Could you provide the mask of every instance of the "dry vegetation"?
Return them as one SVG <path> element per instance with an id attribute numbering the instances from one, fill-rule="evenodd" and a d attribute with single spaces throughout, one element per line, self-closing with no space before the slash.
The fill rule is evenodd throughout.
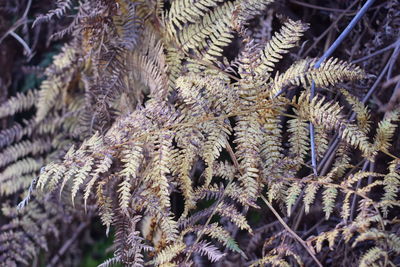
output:
<path id="1" fill-rule="evenodd" d="M 316 63 L 362 7 L 363 1 L 188 0 L 152 1 L 128 0 L 62 0 L 58 1 L 4 0 L 0 5 L 0 104 L 0 262 L 8 266 L 89 266 L 87 259 L 104 240 L 103 236 L 110 236 L 114 243 L 107 249 L 113 253 L 100 266 L 143 266 L 400 266 L 399 192 L 400 180 L 400 142 L 398 126 L 400 119 L 400 75 L 399 66 L 400 38 L 400 1 L 376 1 L 333 54 L 316 69 Z"/>

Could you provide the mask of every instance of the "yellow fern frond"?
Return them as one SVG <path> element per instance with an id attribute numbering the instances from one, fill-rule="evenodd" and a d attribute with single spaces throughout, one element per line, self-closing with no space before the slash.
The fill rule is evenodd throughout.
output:
<path id="1" fill-rule="evenodd" d="M 294 182 L 293 185 L 288 188 L 288 190 L 285 203 L 286 203 L 288 216 L 292 215 L 291 214 L 292 208 L 299 196 L 304 185 L 303 184 L 299 182 Z"/>
<path id="2" fill-rule="evenodd" d="M 228 138 L 231 133 L 232 129 L 231 129 L 230 125 L 225 122 L 216 121 L 212 123 L 206 123 L 204 126 L 208 136 L 203 147 L 202 156 L 204 159 L 207 166 L 204 172 L 205 183 L 204 181 L 205 186 L 208 186 L 211 182 L 213 175 L 213 168 L 215 160 L 220 156 L 220 152 L 227 146 L 228 142 Z"/>
<path id="3" fill-rule="evenodd" d="M 400 167 L 399 169 L 400 164 L 399 160 L 395 160 L 390 163 L 389 168 L 389 173 L 385 175 L 383 180 L 384 190 L 385 192 L 381 200 L 382 202 L 387 201 L 395 201 L 397 198 L 399 192 L 400 182 Z M 382 206 L 382 210 L 385 218 L 388 216 L 388 209 L 392 207 L 392 206 L 393 205 L 390 204 Z"/>
<path id="4" fill-rule="evenodd" d="M 383 258 L 385 259 L 388 257 L 387 252 L 378 247 L 374 247 L 370 249 L 361 257 L 359 264 L 359 267 L 364 267 L 377 266 L 377 261 Z M 383 262 L 380 263 L 383 264 Z"/>
<path id="5" fill-rule="evenodd" d="M 247 116 L 239 116 L 235 131 L 236 137 L 235 141 L 237 145 L 237 157 L 243 169 L 243 175 L 239 176 L 239 180 L 243 189 L 243 196 L 247 197 L 249 202 L 255 201 L 260 185 L 258 181 L 260 173 L 259 168 L 259 161 L 257 160 L 262 140 L 262 137 L 260 133 L 260 125 L 257 121 L 257 118 L 255 114 L 250 114 Z"/>
<path id="6" fill-rule="evenodd" d="M 114 220 L 114 214 L 112 202 L 112 199 L 104 194 L 104 190 L 103 189 L 104 184 L 103 182 L 98 184 L 96 192 L 97 199 L 97 203 L 99 207 L 99 211 L 100 217 L 102 224 L 106 226 L 106 235 L 108 236 L 109 231 L 110 227 Z"/>
<path id="7" fill-rule="evenodd" d="M 61 105 L 65 100 L 68 88 L 74 76 L 75 68 L 71 67 L 76 59 L 76 50 L 70 46 L 67 45 L 62 48 L 62 52 L 54 58 L 54 62 L 51 66 L 46 69 L 46 74 L 49 78 L 42 82 L 38 97 L 36 119 L 37 122 L 42 121 L 46 116 L 51 109 L 57 106 L 62 107 Z"/>
<path id="8" fill-rule="evenodd" d="M 379 123 L 378 128 L 376 134 L 374 138 L 374 146 L 376 150 L 380 150 L 386 152 L 388 152 L 389 146 L 390 148 L 390 143 L 393 136 L 397 127 L 398 126 L 394 123 L 400 120 L 400 110 L 395 110 L 386 114 L 385 113 L 385 118 L 380 122 Z"/>
<path id="9" fill-rule="evenodd" d="M 317 69 L 313 68 L 317 60 L 315 59 L 306 59 L 300 60 L 291 65 L 284 73 L 276 75 L 270 87 L 270 95 L 273 96 L 292 85 L 307 87 L 314 81 L 317 87 L 326 87 L 330 85 L 335 85 L 339 82 L 347 80 L 353 81 L 361 79 L 365 77 L 365 72 L 355 65 L 333 58 L 331 58 L 321 64 L 320 68 Z"/>
<path id="10" fill-rule="evenodd" d="M 80 187 L 84 182 L 90 175 L 91 171 L 92 170 L 94 161 L 93 158 L 89 157 L 88 157 L 85 161 L 84 165 L 79 168 L 73 180 L 73 184 L 71 192 L 71 197 L 72 203 L 74 203 L 75 197 Z"/>
<path id="11" fill-rule="evenodd" d="M 43 164 L 43 159 L 40 158 L 36 159 L 29 157 L 27 157 L 15 162 L 15 163 L 8 165 L 0 174 L 0 184 L 6 181 L 7 180 L 14 178 L 23 174 L 35 172 L 41 168 Z"/>
<path id="12" fill-rule="evenodd" d="M 350 94 L 347 90 L 343 89 L 340 89 L 341 93 L 345 96 L 347 102 L 352 106 L 353 110 L 356 114 L 357 122 L 358 126 L 366 133 L 368 133 L 370 129 L 370 116 L 368 108 L 359 100 L 354 96 Z"/>
<path id="13" fill-rule="evenodd" d="M 371 158 L 377 152 L 368 140 L 367 136 L 356 125 L 346 122 L 341 113 L 341 107 L 336 103 L 329 102 L 324 104 L 324 98 L 320 98 L 316 97 L 312 99 L 311 104 L 309 101 L 309 94 L 304 93 L 298 98 L 299 117 L 310 120 L 313 124 L 319 127 L 322 127 L 326 130 L 337 130 L 343 139 L 351 145 L 359 148 L 363 152 L 366 157 Z"/>
<path id="14" fill-rule="evenodd" d="M 95 184 L 100 176 L 102 174 L 106 172 L 110 169 L 112 163 L 112 159 L 110 155 L 105 155 L 104 158 L 100 159 L 96 165 L 95 169 L 92 173 L 92 177 L 88 183 L 87 183 L 85 188 L 84 191 L 84 201 L 85 211 L 87 206 L 87 201 L 90 195 L 92 188 Z M 76 172 L 75 170 L 74 172 L 71 176 L 75 174 Z"/>
<path id="15" fill-rule="evenodd" d="M 170 206 L 170 198 L 168 178 L 167 176 L 170 172 L 170 168 L 172 157 L 172 146 L 171 148 L 172 137 L 171 132 L 166 131 L 159 133 L 156 137 L 156 148 L 154 152 L 154 156 L 152 172 L 147 175 L 144 179 L 147 181 L 151 181 L 150 184 L 155 194 L 159 198 L 160 208 L 163 210 L 168 210 Z"/>
<path id="16" fill-rule="evenodd" d="M 217 36 L 221 34 L 224 30 L 224 28 L 228 28 L 230 24 L 231 18 L 229 14 L 232 14 L 235 5 L 231 2 L 227 2 L 222 5 L 216 8 L 211 12 L 206 14 L 198 23 L 193 24 L 186 27 L 181 31 L 177 33 L 177 39 L 179 43 L 184 51 L 189 52 L 189 49 L 193 49 L 198 52 L 203 51 L 210 45 L 205 41 L 213 35 Z M 229 38 L 225 41 L 230 42 L 230 38 Z"/>
<path id="17" fill-rule="evenodd" d="M 169 11 L 166 16 L 167 24 L 168 25 L 167 30 L 173 35 L 175 27 L 181 30 L 185 24 L 190 22 L 195 23 L 196 22 L 213 8 L 217 6 L 219 2 L 223 2 L 223 0 L 202 0 L 194 2 L 187 0 L 180 0 L 171 2 L 171 7 Z"/>
<path id="18" fill-rule="evenodd" d="M 299 21 L 295 21 L 288 19 L 288 21 L 284 23 L 280 31 L 275 33 L 271 40 L 267 44 L 260 54 L 260 58 L 261 64 L 253 70 L 263 79 L 266 80 L 270 77 L 271 72 L 275 70 L 275 66 L 283 57 L 283 55 L 288 53 L 291 48 L 295 47 L 305 31 L 308 29 L 308 26 Z"/>
<path id="19" fill-rule="evenodd" d="M 234 207 L 223 202 L 222 202 L 216 207 L 216 211 L 222 216 L 229 218 L 238 228 L 242 230 L 246 230 L 252 233 L 252 230 L 249 225 L 245 217 Z"/>
<path id="20" fill-rule="evenodd" d="M 159 252 L 155 258 L 151 263 L 156 265 L 160 265 L 168 263 L 172 263 L 170 262 L 187 247 L 186 246 L 182 241 L 178 240 L 173 244 L 168 246 Z M 172 266 L 176 266 L 174 263 Z"/>

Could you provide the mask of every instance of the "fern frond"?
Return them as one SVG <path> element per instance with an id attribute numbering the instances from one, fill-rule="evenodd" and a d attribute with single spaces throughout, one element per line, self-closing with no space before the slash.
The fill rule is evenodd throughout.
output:
<path id="1" fill-rule="evenodd" d="M 122 157 L 121 161 L 124 163 L 124 167 L 121 171 L 120 174 L 123 178 L 120 184 L 120 188 L 118 189 L 120 201 L 120 207 L 122 211 L 127 212 L 127 208 L 129 204 L 129 199 L 131 195 L 130 192 L 132 183 L 135 185 L 137 185 L 138 172 L 143 158 L 143 149 L 141 143 L 136 143 L 126 147 L 122 152 Z"/>
<path id="2" fill-rule="evenodd" d="M 311 204 L 314 203 L 315 197 L 317 192 L 320 187 L 317 183 L 311 183 L 307 185 L 306 184 L 303 200 L 304 204 L 305 212 L 307 215 L 309 213 Z"/>
<path id="3" fill-rule="evenodd" d="M 86 211 L 87 201 L 90 195 L 92 188 L 95 184 L 100 176 L 102 174 L 106 173 L 110 168 L 112 164 L 112 157 L 109 155 L 105 155 L 103 159 L 100 159 L 93 172 L 92 177 L 88 183 L 87 183 L 85 188 L 84 191 L 84 202 L 85 209 Z M 73 174 L 69 174 L 72 176 L 78 171 L 73 170 Z M 60 192 L 63 191 L 61 187 Z M 67 178 L 67 173 L 66 176 Z"/>
<path id="4" fill-rule="evenodd" d="M 360 267 L 363 267 L 376 266 L 378 260 L 382 259 L 380 258 L 384 258 L 386 259 L 388 257 L 387 252 L 378 247 L 374 247 L 370 249 L 361 257 L 359 264 Z"/>
<path id="5" fill-rule="evenodd" d="M 263 165 L 264 171 L 268 177 L 268 173 L 273 172 L 278 172 L 277 167 L 283 158 L 282 139 L 282 125 L 281 118 L 278 114 L 282 111 L 284 107 L 277 107 L 273 109 L 267 109 L 259 112 L 259 120 L 261 125 L 260 129 L 262 133 L 262 143 L 261 148 L 260 155 L 263 160 Z"/>
<path id="6" fill-rule="evenodd" d="M 10 98 L 6 101 L 0 105 L 0 118 L 5 118 L 3 117 L 11 116 L 19 112 L 23 111 L 28 110 L 33 107 L 36 103 L 38 96 L 38 91 L 36 90 L 30 90 L 25 94 L 19 93 L 18 92 L 16 96 Z"/>
<path id="7" fill-rule="evenodd" d="M 309 141 L 309 128 L 307 122 L 300 118 L 296 118 L 288 121 L 288 131 L 290 134 L 289 141 L 290 147 L 290 151 L 293 155 L 299 162 L 299 163 L 303 163 L 308 152 L 310 148 Z M 294 109 L 294 114 L 298 114 L 297 109 Z M 301 167 L 297 167 L 298 169 Z"/>
<path id="8" fill-rule="evenodd" d="M 167 132 L 162 132 L 156 136 L 156 147 L 154 151 L 154 159 L 153 164 L 154 166 L 152 172 L 147 175 L 144 179 L 149 182 L 150 185 L 155 194 L 159 198 L 160 208 L 163 210 L 168 210 L 170 206 L 169 187 L 168 178 L 167 176 L 170 172 L 170 163 L 172 159 L 172 147 L 171 143 L 172 141 L 172 137 L 171 132 L 165 131 Z"/>
<path id="9" fill-rule="evenodd" d="M 30 173 L 37 171 L 43 166 L 43 159 L 40 158 L 36 159 L 29 157 L 19 160 L 12 164 L 7 166 L 0 174 L 0 184 L 5 181 L 16 177 L 23 174 Z"/>
<path id="10" fill-rule="evenodd" d="M 226 230 L 219 226 L 215 223 L 209 225 L 204 229 L 204 233 L 209 236 L 216 239 L 221 242 L 224 246 L 233 251 L 241 254 L 244 255 L 244 252 L 241 250 L 236 242 Z"/>
<path id="11" fill-rule="evenodd" d="M 116 256 L 111 258 L 110 258 L 106 260 L 102 263 L 97 266 L 100 267 L 110 267 L 114 266 L 119 263 L 121 263 L 121 261 L 120 257 Z"/>
<path id="12" fill-rule="evenodd" d="M 102 224 L 106 226 L 106 235 L 108 236 L 109 231 L 110 227 L 114 220 L 114 213 L 113 209 L 112 200 L 110 197 L 104 195 L 103 189 L 104 183 L 99 183 L 97 187 L 97 191 L 96 193 L 97 199 L 97 203 L 99 207 L 99 213 Z"/>
<path id="13" fill-rule="evenodd" d="M 33 179 L 37 177 L 38 176 L 34 173 L 32 174 L 22 175 L 4 181 L 0 181 L 0 196 L 10 196 L 18 192 L 27 188 L 31 183 Z"/>
<path id="14" fill-rule="evenodd" d="M 71 192 L 71 198 L 73 204 L 77 193 L 84 181 L 88 178 L 93 167 L 94 160 L 90 157 L 88 157 L 85 161 L 85 162 L 81 168 L 79 168 L 73 180 L 73 184 Z"/>
<path id="15" fill-rule="evenodd" d="M 228 138 L 232 130 L 230 126 L 227 122 L 221 122 L 217 121 L 214 123 L 206 123 L 204 126 L 205 130 L 208 134 L 207 139 L 203 147 L 202 156 L 204 159 L 207 166 L 204 172 L 204 176 L 205 180 L 204 185 L 207 186 L 210 184 L 213 176 L 213 168 L 215 160 L 220 156 L 220 152 L 227 146 L 228 142 Z"/>
<path id="16" fill-rule="evenodd" d="M 139 40 L 140 31 L 142 27 L 142 22 L 136 15 L 136 6 L 134 3 L 125 1 L 118 1 L 119 13 L 112 17 L 115 28 L 119 39 L 118 42 L 121 46 L 131 51 L 137 44 Z"/>
<path id="17" fill-rule="evenodd" d="M 381 243 L 389 246 L 391 250 L 392 250 L 396 253 L 400 253 L 400 238 L 398 235 L 394 234 L 389 234 L 385 232 L 383 232 L 374 228 L 371 229 L 366 231 L 360 234 L 354 241 L 352 245 L 353 249 L 358 243 L 363 242 L 368 240 L 372 240 L 376 243 Z"/>
<path id="18" fill-rule="evenodd" d="M 350 155 L 350 151 L 351 147 L 346 142 L 342 141 L 339 145 L 336 154 L 336 158 L 332 168 L 336 169 L 337 177 L 343 177 L 346 171 L 350 166 L 350 159 L 351 161 Z"/>
<path id="19" fill-rule="evenodd" d="M 169 32 L 173 35 L 174 28 L 176 27 L 181 30 L 185 24 L 190 22 L 193 23 L 197 22 L 200 18 L 210 11 L 210 10 L 218 5 L 218 2 L 223 2 L 223 0 L 211 0 L 213 1 L 206 0 L 202 0 L 195 2 L 188 0 L 183 0 L 181 1 L 175 1 L 171 3 L 171 7 L 169 11 L 166 16 L 167 22 L 168 27 L 167 28 Z"/>
<path id="20" fill-rule="evenodd" d="M 157 265 L 161 265 L 167 263 L 171 263 L 172 260 L 186 248 L 186 245 L 181 241 L 177 241 L 173 244 L 168 246 L 158 253 L 154 260 L 150 263 Z"/>
<path id="21" fill-rule="evenodd" d="M 325 213 L 325 214 L 326 219 L 330 219 L 329 218 L 332 213 L 336 203 L 336 199 L 338 192 L 336 188 L 332 187 L 328 187 L 324 190 L 323 195 L 323 210 Z"/>
<path id="22" fill-rule="evenodd" d="M 358 126 L 366 133 L 368 133 L 370 129 L 370 116 L 368 108 L 359 100 L 354 96 L 344 89 L 340 89 L 341 93 L 345 96 L 346 100 L 352 107 L 356 115 L 357 121 Z"/>
<path id="23" fill-rule="evenodd" d="M 54 15 L 55 16 L 58 18 L 62 18 L 60 17 L 64 16 L 67 11 L 68 10 L 72 8 L 72 1 L 70 0 L 58 0 L 56 4 L 57 6 L 58 7 L 54 9 L 49 11 L 46 15 L 39 15 L 35 20 L 32 26 L 33 27 L 35 27 L 35 25 L 41 23 L 45 21 L 50 21 Z"/>
<path id="24" fill-rule="evenodd" d="M 134 74 L 137 80 L 144 84 L 149 89 L 151 97 L 157 97 L 160 99 L 164 99 L 167 95 L 169 83 L 167 74 L 169 70 L 169 66 L 167 64 L 169 58 L 166 58 L 163 52 L 164 48 L 163 43 L 157 40 L 154 34 L 146 35 L 140 44 L 139 49 L 132 52 L 132 56 L 128 58 L 128 66 L 132 67 L 136 70 Z"/>
<path id="25" fill-rule="evenodd" d="M 311 181 L 305 186 L 303 200 L 306 214 L 310 212 L 310 207 L 314 202 L 317 193 L 321 186 L 321 183 L 328 183 L 332 181 L 332 177 L 334 172 L 329 172 L 326 176 L 318 177 L 312 177 L 313 180 L 309 180 Z M 313 182 L 314 179 L 318 181 Z M 332 200 L 333 203 L 336 200 Z"/>
<path id="26" fill-rule="evenodd" d="M 248 21 L 257 16 L 263 14 L 263 13 L 267 7 L 268 6 L 274 2 L 274 0 L 242 0 L 237 2 L 235 6 L 235 12 L 234 21 L 235 29 L 240 32 L 243 31 L 240 29 L 245 26 Z"/>
<path id="27" fill-rule="evenodd" d="M 194 192 L 192 182 L 192 178 L 190 173 L 194 162 L 196 153 L 192 147 L 187 147 L 189 148 L 182 149 L 179 154 L 176 158 L 179 163 L 174 171 L 178 177 L 179 181 L 179 185 L 185 200 L 184 210 L 182 216 L 182 217 L 186 217 L 189 211 L 195 207 Z"/>
<path id="28" fill-rule="evenodd" d="M 212 262 L 216 262 L 220 261 L 224 256 L 225 258 L 225 254 L 220 251 L 217 247 L 208 242 L 202 241 L 195 245 L 194 251 L 198 251 L 199 254 L 203 256 L 207 256 L 208 259 Z"/>
<path id="29" fill-rule="evenodd" d="M 122 211 L 126 213 L 129 206 L 129 203 L 131 195 L 131 178 L 128 176 L 127 176 L 118 184 L 119 188 L 117 191 L 119 194 L 119 205 Z"/>
<path id="30" fill-rule="evenodd" d="M 42 133 L 44 131 L 40 131 L 44 128 L 40 127 L 43 125 L 37 125 L 34 119 L 29 119 L 31 120 L 24 120 L 22 124 L 18 123 L 14 123 L 10 128 L 4 129 L 0 131 L 0 148 L 11 145 L 11 144 L 19 141 L 25 136 L 31 135 L 36 127 L 38 127 L 37 131 L 38 133 Z"/>
<path id="31" fill-rule="evenodd" d="M 252 230 L 249 225 L 245 217 L 241 214 L 239 212 L 234 206 L 221 202 L 216 208 L 216 210 L 221 216 L 229 218 L 229 220 L 233 222 L 238 228 L 242 230 L 246 230 L 252 233 Z"/>
<path id="32" fill-rule="evenodd" d="M 290 265 L 286 260 L 282 259 L 280 255 L 274 255 L 268 254 L 251 265 L 249 266 L 253 267 L 258 266 L 262 266 L 269 265 L 274 266 L 289 267 Z"/>
<path id="33" fill-rule="evenodd" d="M 42 82 L 37 101 L 36 108 L 37 106 L 36 121 L 38 122 L 42 121 L 50 111 L 52 109 L 56 107 L 60 108 L 65 100 L 67 93 L 67 91 L 74 76 L 75 70 L 72 66 L 77 59 L 77 54 L 76 50 L 72 47 L 67 45 L 62 48 L 62 53 L 54 57 L 54 64 L 47 68 L 45 73 L 49 76 L 47 79 Z"/>
<path id="34" fill-rule="evenodd" d="M 292 215 L 291 214 L 292 208 L 299 196 L 304 185 L 302 183 L 298 182 L 297 182 L 290 186 L 287 193 L 285 204 L 286 202 L 288 216 Z"/>
<path id="35" fill-rule="evenodd" d="M 267 80 L 271 74 L 275 70 L 275 66 L 283 57 L 283 55 L 289 53 L 290 49 L 296 46 L 303 34 L 308 28 L 307 25 L 299 21 L 295 21 L 288 19 L 283 25 L 280 30 L 281 31 L 275 33 L 273 37 L 269 40 L 267 44 L 260 54 L 260 60 L 261 64 L 253 70 L 263 79 Z"/>
<path id="36" fill-rule="evenodd" d="M 31 141 L 25 140 L 27 141 L 22 141 L 6 148 L 0 154 L 0 167 L 6 166 L 10 163 L 14 162 L 18 159 L 22 157 L 26 156 L 30 154 L 37 155 L 50 150 L 52 146 L 50 140 L 44 139 L 38 139 Z"/>
<path id="37" fill-rule="evenodd" d="M 388 152 L 388 150 L 390 146 L 390 142 L 394 134 L 397 127 L 398 126 L 394 123 L 399 121 L 400 119 L 400 110 L 395 110 L 391 112 L 386 114 L 385 115 L 384 119 L 380 122 L 379 123 L 378 128 L 376 134 L 374 138 L 374 147 L 378 150 L 385 151 L 383 152 Z"/>
<path id="38" fill-rule="evenodd" d="M 317 252 L 321 252 L 323 243 L 326 239 L 328 241 L 329 247 L 332 251 L 334 249 L 335 241 L 335 240 L 338 236 L 340 234 L 340 230 L 338 229 L 334 229 L 334 230 L 327 232 L 320 233 L 316 239 L 315 244 L 315 248 Z"/>
<path id="39" fill-rule="evenodd" d="M 293 85 L 306 87 L 311 85 L 312 81 L 314 81 L 317 87 L 326 87 L 330 85 L 335 85 L 339 82 L 347 80 L 353 81 L 364 78 L 365 74 L 360 68 L 354 65 L 334 58 L 331 58 L 326 61 L 317 69 L 313 68 L 316 62 L 316 59 L 306 59 L 297 61 L 292 65 L 283 73 L 275 76 L 270 87 L 270 95 L 275 96 L 281 91 Z"/>
<path id="40" fill-rule="evenodd" d="M 224 32 L 224 28 L 228 28 L 230 24 L 230 16 L 234 9 L 234 4 L 231 2 L 225 2 L 224 4 L 216 8 L 211 12 L 206 14 L 199 22 L 188 26 L 183 28 L 183 30 L 177 33 L 177 39 L 183 50 L 187 52 L 191 49 L 193 49 L 199 52 L 205 50 L 209 45 L 206 40 L 213 35 L 217 36 Z M 225 41 L 230 42 L 231 37 L 229 38 Z"/>
<path id="41" fill-rule="evenodd" d="M 299 107 L 299 117 L 310 120 L 313 124 L 319 127 L 322 127 L 326 130 L 337 130 L 343 139 L 351 145 L 359 148 L 367 158 L 370 158 L 377 152 L 369 141 L 367 137 L 356 125 L 346 122 L 341 114 L 341 107 L 336 103 L 329 102 L 324 104 L 324 98 L 319 99 L 316 97 L 309 103 L 309 95 L 306 93 L 302 93 L 298 100 Z"/>
<path id="42" fill-rule="evenodd" d="M 317 160 L 321 159 L 324 155 L 328 148 L 329 141 L 329 137 L 325 130 L 324 131 L 323 127 L 317 126 L 313 128 L 315 128 L 315 148 L 316 152 Z"/>
<path id="43" fill-rule="evenodd" d="M 347 192 L 343 201 L 341 212 L 341 216 L 344 221 L 347 221 L 350 215 L 350 198 L 352 194 L 349 192 L 348 194 Z"/>
<path id="44" fill-rule="evenodd" d="M 400 163 L 398 160 L 395 160 L 390 163 L 389 168 L 389 173 L 385 175 L 383 179 L 384 191 L 385 192 L 382 198 L 381 199 L 382 202 L 389 201 L 396 201 L 397 199 L 398 194 L 400 185 L 400 171 L 399 167 Z M 388 216 L 388 209 L 392 207 L 392 206 L 393 205 L 390 204 L 382 206 L 382 210 L 385 218 Z"/>
<path id="45" fill-rule="evenodd" d="M 257 159 L 260 152 L 260 148 L 262 140 L 262 137 L 260 133 L 260 125 L 257 121 L 257 118 L 255 114 L 249 114 L 251 115 L 238 117 L 238 121 L 236 127 L 234 128 L 236 136 L 235 142 L 237 145 L 237 157 L 243 169 L 243 175 L 239 175 L 239 180 L 243 189 L 243 195 L 247 198 L 250 203 L 255 201 L 259 187 L 258 181 L 259 177 L 259 162 Z"/>

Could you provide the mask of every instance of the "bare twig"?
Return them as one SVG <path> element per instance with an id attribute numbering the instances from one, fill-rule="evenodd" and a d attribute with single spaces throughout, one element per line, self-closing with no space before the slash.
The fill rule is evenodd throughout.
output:
<path id="1" fill-rule="evenodd" d="M 264 201 L 270 210 L 271 210 L 282 225 L 293 237 L 294 238 L 304 247 L 316 263 L 317 265 L 321 267 L 323 266 L 316 257 L 314 253 L 302 238 L 297 235 L 285 222 L 279 214 L 273 207 L 266 198 L 262 195 L 261 196 L 262 200 Z"/>
<path id="2" fill-rule="evenodd" d="M 21 26 L 25 24 L 27 21 L 27 16 L 31 6 L 32 0 L 29 0 L 26 7 L 24 12 L 21 18 L 16 21 L 10 28 L 0 39 L 0 44 L 8 35 L 12 35 L 13 32 Z"/>
<path id="3" fill-rule="evenodd" d="M 304 54 L 304 55 L 308 55 L 314 48 L 325 36 L 325 35 L 329 33 L 332 28 L 334 28 L 338 21 L 344 17 L 346 13 L 347 12 L 351 10 L 358 2 L 359 1 L 353 1 L 353 2 L 343 13 L 339 15 L 333 23 L 320 35 L 306 51 Z"/>
<path id="4" fill-rule="evenodd" d="M 330 57 L 337 48 L 344 40 L 358 22 L 363 16 L 371 5 L 373 4 L 375 0 L 368 0 L 349 24 L 345 29 L 339 36 L 335 41 L 316 63 L 314 66 L 315 69 L 318 69 L 323 62 L 329 57 Z M 317 176 L 317 164 L 316 159 L 315 142 L 314 127 L 310 121 L 310 132 L 311 150 L 312 166 L 314 174 Z M 315 92 L 315 83 L 313 80 L 311 87 L 310 98 L 310 102 L 314 98 Z"/>
<path id="5" fill-rule="evenodd" d="M 75 229 L 73 234 L 71 238 L 64 243 L 64 244 L 52 259 L 48 265 L 49 267 L 56 266 L 57 263 L 64 254 L 69 248 L 76 240 L 80 235 L 83 230 L 89 225 L 89 222 L 83 222 Z"/>
<path id="6" fill-rule="evenodd" d="M 337 12 L 343 12 L 344 14 L 349 16 L 357 13 L 357 11 L 353 11 L 348 9 L 342 9 L 332 8 L 315 5 L 308 3 L 294 0 L 290 0 L 290 2 L 295 4 L 298 5 L 314 9 L 326 11 Z"/>

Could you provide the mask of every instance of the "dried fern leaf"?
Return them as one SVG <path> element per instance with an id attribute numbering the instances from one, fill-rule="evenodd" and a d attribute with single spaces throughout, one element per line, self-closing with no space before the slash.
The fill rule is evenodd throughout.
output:
<path id="1" fill-rule="evenodd" d="M 394 123 L 399 121 L 400 119 L 400 110 L 395 110 L 391 112 L 386 114 L 385 115 L 384 119 L 380 122 L 379 123 L 378 128 L 376 134 L 374 138 L 374 145 L 377 150 L 382 150 L 380 151 L 388 152 L 389 146 L 390 148 L 390 143 L 393 136 L 397 127 L 398 126 Z"/>
<path id="2" fill-rule="evenodd" d="M 30 90 L 25 94 L 19 93 L 15 96 L 10 98 L 5 102 L 0 104 L 0 118 L 5 118 L 3 117 L 11 116 L 19 112 L 23 111 L 28 110 L 33 107 L 36 103 L 38 96 L 38 91 L 34 90 Z"/>
<path id="3" fill-rule="evenodd" d="M 267 80 L 271 74 L 275 70 L 275 66 L 283 57 L 283 55 L 288 53 L 291 48 L 295 47 L 305 31 L 308 29 L 308 26 L 299 21 L 295 21 L 288 19 L 283 25 L 280 30 L 281 31 L 275 33 L 271 40 L 269 40 L 265 47 L 260 54 L 260 58 L 261 64 L 253 71 L 263 79 Z"/>

